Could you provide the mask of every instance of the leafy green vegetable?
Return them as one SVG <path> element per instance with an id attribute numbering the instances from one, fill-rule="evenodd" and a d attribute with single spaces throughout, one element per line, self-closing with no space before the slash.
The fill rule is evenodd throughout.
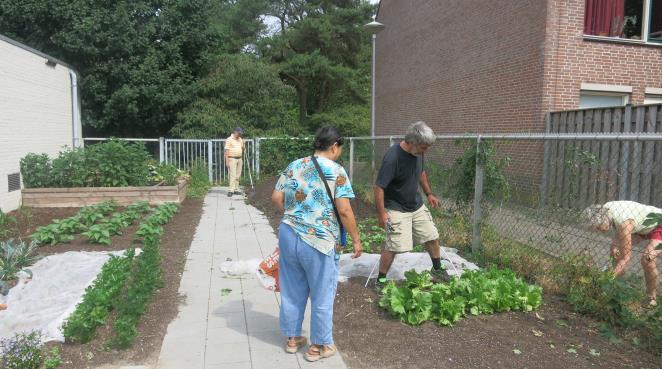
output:
<path id="1" fill-rule="evenodd" d="M 464 316 L 468 315 L 489 314 L 514 310 L 531 311 L 539 307 L 542 302 L 542 289 L 537 286 L 529 285 L 511 271 L 507 269 L 503 270 L 493 269 L 486 271 L 466 271 L 461 278 L 454 278 L 449 283 L 435 284 L 431 280 L 429 272 L 418 273 L 412 270 L 405 273 L 406 280 L 400 285 L 390 281 L 385 287 L 379 305 L 407 324 L 416 325 L 428 320 L 434 321 L 441 325 L 452 325 Z"/>

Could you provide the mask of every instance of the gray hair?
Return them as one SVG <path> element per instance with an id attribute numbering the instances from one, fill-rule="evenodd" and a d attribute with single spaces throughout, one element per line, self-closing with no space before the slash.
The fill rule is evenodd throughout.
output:
<path id="1" fill-rule="evenodd" d="M 596 228 L 612 221 L 609 213 L 609 209 L 601 205 L 592 205 L 581 212 L 580 218 L 582 222 L 586 227 L 591 228 Z"/>
<path id="2" fill-rule="evenodd" d="M 422 121 L 418 121 L 410 125 L 407 130 L 404 140 L 408 143 L 419 145 L 421 144 L 426 145 L 431 145 L 435 143 L 436 137 L 433 131 L 426 123 Z"/>

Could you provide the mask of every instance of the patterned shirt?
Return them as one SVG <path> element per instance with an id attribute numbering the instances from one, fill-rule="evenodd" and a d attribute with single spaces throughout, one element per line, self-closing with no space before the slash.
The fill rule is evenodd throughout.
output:
<path id="1" fill-rule="evenodd" d="M 309 245 L 326 255 L 331 255 L 334 251 L 334 247 L 340 237 L 339 226 L 332 205 L 325 187 L 310 156 L 292 162 L 282 173 L 274 189 L 284 193 L 284 211 L 283 223 L 290 225 L 299 236 Z M 354 194 L 346 173 L 343 167 L 331 160 L 318 156 L 318 161 L 328 183 L 331 191 L 335 198 L 354 198 Z"/>

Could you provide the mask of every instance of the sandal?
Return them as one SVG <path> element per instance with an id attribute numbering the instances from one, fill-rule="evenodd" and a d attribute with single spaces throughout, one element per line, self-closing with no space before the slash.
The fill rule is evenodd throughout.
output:
<path id="1" fill-rule="evenodd" d="M 299 337 L 288 337 L 288 339 L 285 347 L 285 351 L 288 353 L 295 354 L 301 347 L 305 346 L 307 342 L 306 338 L 302 336 L 297 336 Z"/>
<path id="2" fill-rule="evenodd" d="M 314 362 L 319 360 L 333 356 L 337 351 L 335 345 L 311 345 L 308 351 L 304 355 L 306 360 L 310 362 Z"/>

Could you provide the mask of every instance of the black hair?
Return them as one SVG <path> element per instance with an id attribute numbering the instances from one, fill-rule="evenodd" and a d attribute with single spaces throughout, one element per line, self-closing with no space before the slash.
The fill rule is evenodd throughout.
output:
<path id="1" fill-rule="evenodd" d="M 343 146 L 344 140 L 340 133 L 335 127 L 331 126 L 325 126 L 318 129 L 315 135 L 313 146 L 314 149 L 320 151 L 324 151 L 328 149 L 336 143 L 340 146 Z"/>

